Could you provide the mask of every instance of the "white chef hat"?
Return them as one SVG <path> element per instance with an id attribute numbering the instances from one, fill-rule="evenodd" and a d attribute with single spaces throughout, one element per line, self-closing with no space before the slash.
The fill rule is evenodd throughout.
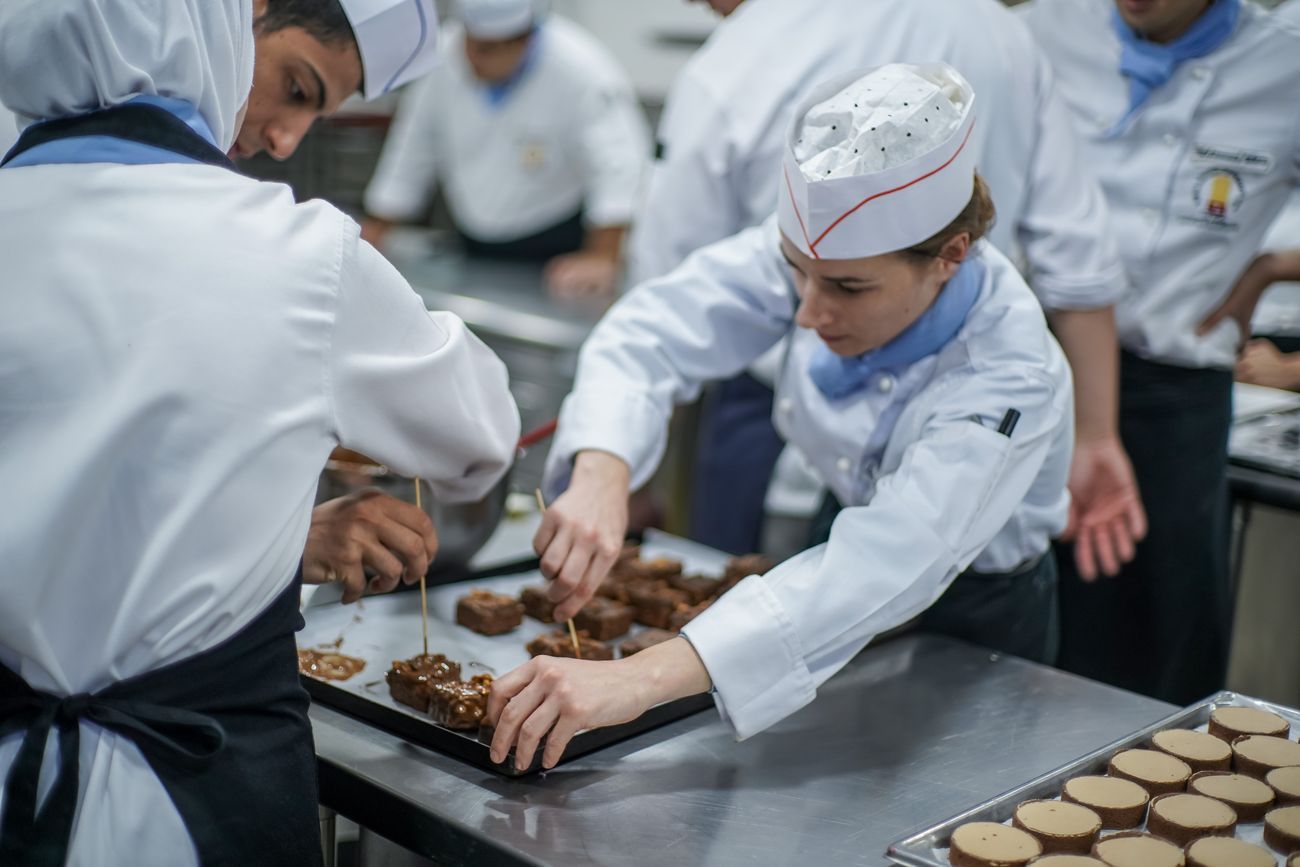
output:
<path id="1" fill-rule="evenodd" d="M 437 56 L 437 15 L 433 0 L 339 0 L 350 23 L 357 42 L 365 77 L 364 98 L 371 100 L 425 75 L 435 67 Z"/>
<path id="2" fill-rule="evenodd" d="M 841 76 L 818 87 L 797 109 L 786 143 L 778 218 L 783 233 L 807 256 L 826 259 L 862 258 L 907 249 L 934 236 L 962 212 L 973 193 L 976 150 L 968 145 L 975 121 L 974 92 L 968 81 L 950 66 L 940 63 L 920 65 L 894 64 Z"/>
<path id="3" fill-rule="evenodd" d="M 547 0 L 458 0 L 460 15 L 467 33 L 476 38 L 487 40 L 502 40 L 514 38 L 529 32 L 547 13 Z"/>

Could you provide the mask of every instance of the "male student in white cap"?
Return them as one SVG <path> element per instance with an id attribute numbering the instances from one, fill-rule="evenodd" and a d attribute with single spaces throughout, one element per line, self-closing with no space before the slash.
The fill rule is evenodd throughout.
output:
<path id="1" fill-rule="evenodd" d="M 574 392 L 565 401 L 544 484 L 552 500 L 535 541 L 562 622 L 590 598 L 620 549 L 628 489 L 647 480 L 662 455 L 673 404 L 693 398 L 703 382 L 732 375 L 773 346 L 781 346 L 777 423 L 844 505 L 827 542 L 734 586 L 671 640 L 614 663 L 539 657 L 498 680 L 490 703 L 496 761 L 513 745 L 523 766 L 547 734 L 544 763 L 552 766 L 575 731 L 631 719 L 660 701 L 713 689 L 722 716 L 742 738 L 762 731 L 814 699 L 817 688 L 878 634 L 920 615 L 927 627 L 1032 659 L 1050 659 L 1055 649 L 1055 567 L 1049 541 L 1067 522 L 1073 398 L 1069 369 L 1032 292 L 1009 260 L 983 239 L 995 216 L 990 192 L 976 173 L 972 130 L 985 121 L 981 99 L 953 67 L 892 65 L 828 82 L 795 111 L 778 176 L 782 189 L 778 216 L 698 252 L 666 277 L 639 286 L 615 305 L 582 349 Z"/>
<path id="2" fill-rule="evenodd" d="M 22 509 L 8 511 L 0 546 L 0 865 L 308 865 L 320 863 L 315 759 L 292 633 L 301 625 L 297 572 L 321 467 L 332 448 L 344 443 L 412 475 L 433 479 L 443 499 L 475 499 L 499 480 L 512 458 L 519 424 L 503 365 L 450 313 L 428 313 L 419 298 L 341 212 L 319 201 L 296 205 L 283 187 L 241 177 L 227 156 L 242 120 L 254 70 L 254 14 L 250 0 L 6 0 L 0 7 L 0 101 L 15 111 L 25 129 L 0 166 L 0 255 L 6 278 L 0 297 L 0 481 Z M 433 23 L 410 4 L 394 4 L 405 69 L 428 62 Z M 400 65 L 366 63 L 381 88 L 401 81 Z"/>
<path id="3" fill-rule="evenodd" d="M 1086 584 L 1062 571 L 1063 668 L 1180 705 L 1223 688 L 1233 606 L 1229 562 L 1231 523 L 1226 472 L 1234 366 L 1262 288 L 1258 258 L 1263 237 L 1300 182 L 1300 31 L 1253 3 L 1236 0 L 1038 0 L 1022 8 L 1051 65 L 1082 141 L 1081 162 L 1099 178 L 1107 197 L 1131 287 L 1116 307 L 1122 349 L 1120 429 L 1150 515 L 1150 534 L 1115 581 Z"/>
<path id="4" fill-rule="evenodd" d="M 563 17 L 546 15 L 545 0 L 456 0 L 462 26 L 447 28 L 442 65 L 405 95 L 365 200 L 368 238 L 380 241 L 388 225 L 422 219 L 436 187 L 440 186 L 469 255 L 546 262 L 548 287 L 556 294 L 567 296 L 612 293 L 619 277 L 623 240 L 649 159 L 649 133 L 628 78 L 608 52 L 591 35 Z"/>
<path id="5" fill-rule="evenodd" d="M 1115 572 L 1144 530 L 1142 509 L 1117 432 L 1117 354 L 1112 307 L 1126 285 L 1101 192 L 1074 156 L 1078 147 L 1048 68 L 1027 29 L 997 0 L 708 0 L 715 11 L 726 16 L 672 85 L 658 134 L 657 157 L 630 242 L 631 277 L 637 282 L 666 274 L 693 250 L 762 221 L 777 202 L 784 130 L 794 106 L 825 76 L 894 61 L 946 61 L 962 70 L 982 96 L 985 120 L 972 136 L 980 168 L 990 184 L 1000 218 L 989 239 L 1020 264 L 1044 307 L 1072 365 L 1076 388 L 1078 436 L 1071 482 L 1081 572 L 1090 576 Z M 772 425 L 771 356 L 748 373 L 715 386 L 705 403 L 691 522 L 693 537 L 736 553 L 758 549 L 767 484 L 783 444 Z M 834 509 L 829 501 L 820 524 Z"/>

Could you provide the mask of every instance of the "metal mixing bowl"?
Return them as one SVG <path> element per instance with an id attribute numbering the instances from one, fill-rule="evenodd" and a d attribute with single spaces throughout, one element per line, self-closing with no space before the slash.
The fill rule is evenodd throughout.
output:
<path id="1" fill-rule="evenodd" d="M 421 507 L 432 519 L 438 535 L 438 550 L 428 575 L 454 581 L 463 576 L 470 561 L 491 537 L 502 518 L 509 489 L 510 476 L 509 471 L 483 499 L 476 502 L 452 504 L 438 502 L 427 482 L 422 482 Z M 409 503 L 415 504 L 414 481 L 379 465 L 330 459 L 322 473 L 317 498 L 318 503 L 372 487 Z"/>

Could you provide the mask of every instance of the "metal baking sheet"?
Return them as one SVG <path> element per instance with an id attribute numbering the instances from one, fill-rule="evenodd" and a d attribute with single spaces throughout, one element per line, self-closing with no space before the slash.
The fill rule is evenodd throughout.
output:
<path id="1" fill-rule="evenodd" d="M 503 766 L 491 763 L 488 744 L 475 732 L 459 732 L 437 725 L 428 716 L 391 699 L 384 677 L 393 660 L 408 658 L 423 652 L 419 592 L 402 592 L 363 600 L 355 605 L 327 604 L 307 608 L 303 613 L 307 625 L 298 634 L 299 648 L 328 649 L 365 660 L 365 669 L 347 681 L 325 681 L 303 676 L 302 681 L 314 699 L 427 747 L 448 753 L 478 766 L 509 776 L 518 775 L 510 758 Z M 534 559 L 521 564 L 520 569 L 501 576 L 500 569 L 460 583 L 428 588 L 430 653 L 441 653 L 462 665 L 462 677 L 485 672 L 499 677 L 530 659 L 524 645 L 539 635 L 557 628 L 525 616 L 522 626 L 504 636 L 483 636 L 454 623 L 457 600 L 476 587 L 516 596 L 525 585 L 545 583 Z M 579 733 L 570 743 L 562 762 L 713 706 L 710 696 L 701 695 L 661 705 L 631 723 Z M 648 531 L 642 544 L 643 557 L 667 556 L 682 560 L 687 571 L 721 575 L 728 555 L 670 535 Z M 610 643 L 617 644 L 645 628 L 635 624 L 629 634 Z M 540 750 L 531 767 L 524 774 L 540 768 Z"/>
<path id="2" fill-rule="evenodd" d="M 1300 478 L 1300 410 L 1290 410 L 1285 412 L 1269 413 L 1235 424 L 1231 430 L 1229 452 L 1232 462 L 1273 473 Z"/>
<path id="3" fill-rule="evenodd" d="M 891 845 L 886 854 L 893 862 L 911 867 L 949 867 L 948 842 L 953 831 L 962 824 L 979 821 L 1009 823 L 1015 807 L 1027 799 L 1057 799 L 1065 782 L 1077 776 L 1092 774 L 1105 774 L 1109 760 L 1115 753 L 1125 749 L 1147 746 L 1157 732 L 1172 728 L 1189 728 L 1205 732 L 1211 711 L 1224 706 L 1240 706 L 1264 709 L 1281 715 L 1291 723 L 1293 731 L 1300 730 L 1300 710 L 1270 703 L 1232 692 L 1226 691 L 1173 714 L 1143 729 L 1012 790 L 975 806 L 964 812 Z M 1236 837 L 1273 852 L 1263 841 L 1263 822 L 1239 825 Z M 1283 867 L 1285 858 L 1275 853 L 1279 867 Z"/>

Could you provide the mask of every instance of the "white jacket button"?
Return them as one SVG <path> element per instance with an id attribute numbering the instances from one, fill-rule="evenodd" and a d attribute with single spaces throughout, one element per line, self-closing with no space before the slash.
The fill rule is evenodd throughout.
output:
<path id="1" fill-rule="evenodd" d="M 837 468 L 840 473 L 847 475 L 852 471 L 853 464 L 850 458 L 846 457 L 841 457 L 837 463 Z"/>
<path id="2" fill-rule="evenodd" d="M 877 381 L 877 386 L 880 392 L 887 394 L 891 392 L 896 384 L 896 380 L 894 376 L 890 374 L 882 374 Z"/>

